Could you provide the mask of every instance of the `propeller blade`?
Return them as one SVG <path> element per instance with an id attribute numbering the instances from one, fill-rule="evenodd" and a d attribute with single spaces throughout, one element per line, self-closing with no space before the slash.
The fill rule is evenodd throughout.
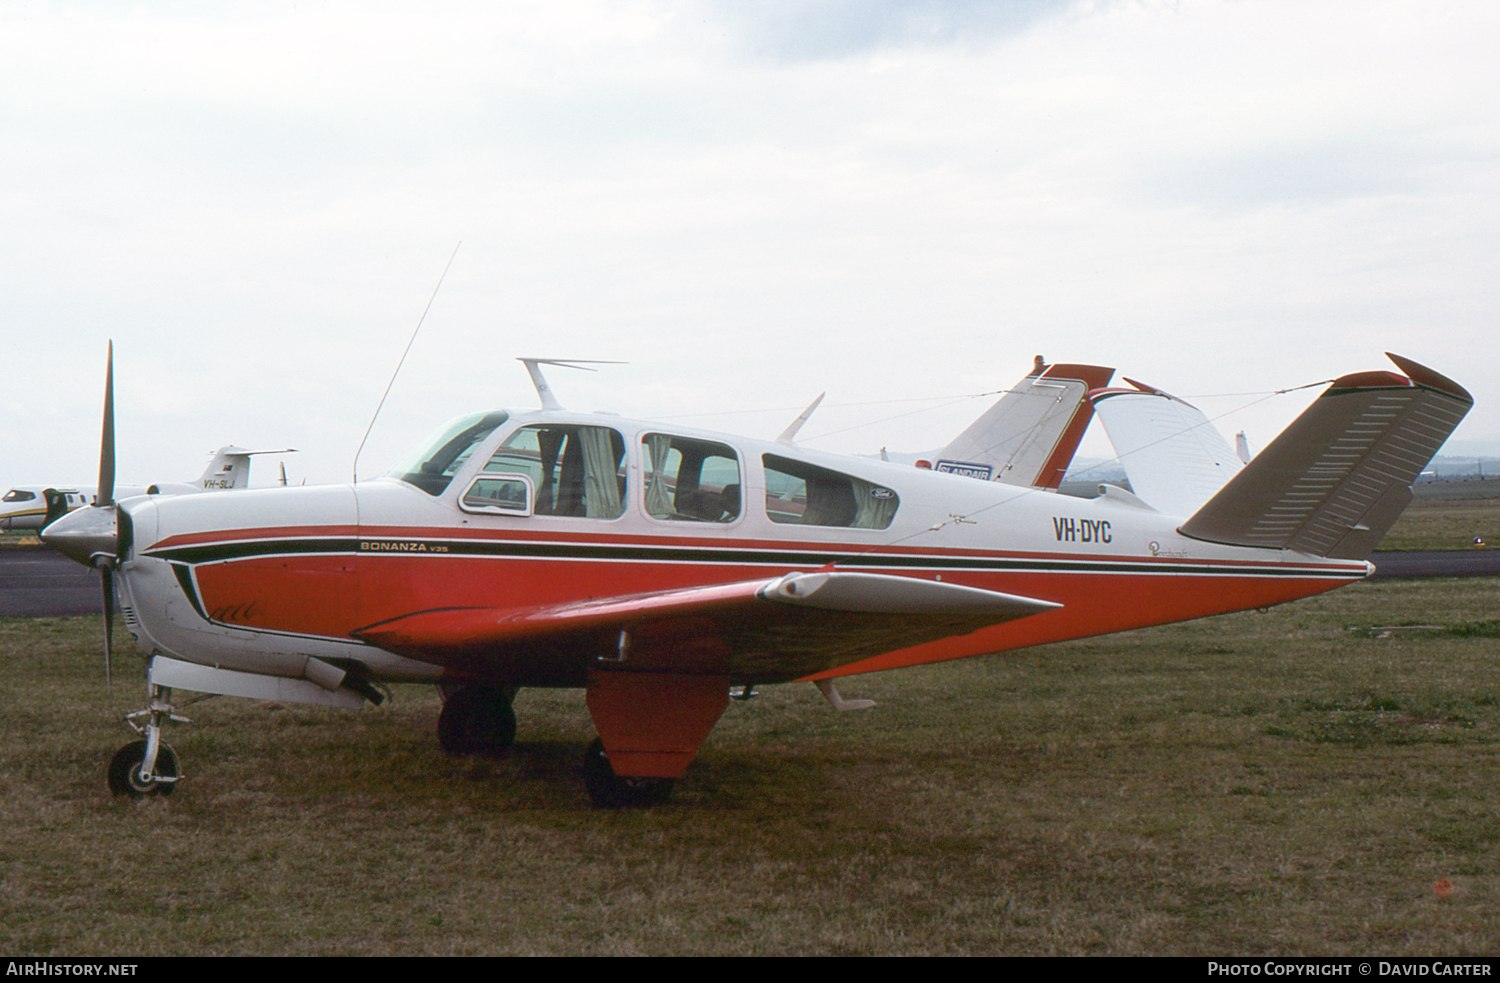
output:
<path id="1" fill-rule="evenodd" d="M 104 656 L 106 680 L 106 686 L 110 686 L 111 676 L 114 601 L 113 578 L 111 569 L 107 566 L 100 566 L 104 621 Z"/>
<path id="2" fill-rule="evenodd" d="M 113 495 L 115 480 L 115 443 L 112 356 L 112 339 L 108 347 L 107 370 L 102 433 L 99 483 L 95 505 L 105 507 L 113 504 Z"/>
<path id="3" fill-rule="evenodd" d="M 121 551 L 120 513 L 113 500 L 115 473 L 115 443 L 114 439 L 112 345 L 111 341 L 108 356 L 98 495 L 94 505 L 79 508 L 50 520 L 40 533 L 43 542 L 69 558 L 98 570 L 101 578 L 104 620 L 106 680 L 108 684 L 111 673 L 114 600 L 113 571 L 119 563 Z M 49 496 L 49 513 L 54 502 Z M 61 503 L 64 512 L 66 503 L 64 498 Z"/>

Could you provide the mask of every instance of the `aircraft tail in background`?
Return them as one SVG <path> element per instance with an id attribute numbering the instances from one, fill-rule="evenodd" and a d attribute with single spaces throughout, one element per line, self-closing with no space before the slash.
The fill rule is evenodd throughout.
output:
<path id="1" fill-rule="evenodd" d="M 1038 355 L 1033 370 L 937 455 L 933 469 L 1015 485 L 1057 489 L 1064 476 L 1094 411 L 1084 397 L 1090 390 L 1105 387 L 1113 375 L 1113 368 L 1072 364 L 1047 365 Z"/>
<path id="2" fill-rule="evenodd" d="M 1361 559 L 1367 557 L 1413 497 L 1410 487 L 1473 405 L 1471 394 L 1451 380 L 1410 360 L 1386 353 L 1407 376 L 1381 370 L 1342 376 L 1180 528 L 1182 534 L 1202 540 L 1232 545 L 1291 549 L 1329 559 Z"/>
<path id="3" fill-rule="evenodd" d="M 194 483 L 155 483 L 146 492 L 150 494 L 181 494 L 212 490 L 242 489 L 248 487 L 251 456 L 258 454 L 272 454 L 293 453 L 296 449 L 252 450 L 230 445 L 218 449 L 200 478 Z"/>

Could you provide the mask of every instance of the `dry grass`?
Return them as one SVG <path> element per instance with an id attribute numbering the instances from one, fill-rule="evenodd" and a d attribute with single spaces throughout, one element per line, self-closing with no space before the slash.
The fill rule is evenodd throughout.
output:
<path id="1" fill-rule="evenodd" d="M 1483 481 L 1473 480 L 1433 482 L 1415 485 L 1416 498 L 1381 542 L 1381 550 L 1455 550 L 1473 548 L 1477 537 L 1490 547 L 1500 546 L 1500 479 Z"/>
<path id="2" fill-rule="evenodd" d="M 189 778 L 171 799 L 115 801 L 104 791 L 104 762 L 130 736 L 118 718 L 142 703 L 139 683 L 102 690 L 92 619 L 0 622 L 0 695 L 6 703 L 0 752 L 0 950 L 22 954 L 1457 954 L 1500 950 L 1500 793 L 1493 778 L 1500 711 L 1500 669 L 1494 658 L 1499 582 L 1480 580 L 1366 584 L 1278 609 L 847 681 L 844 695 L 879 699 L 876 710 L 835 715 L 809 686 L 778 687 L 731 709 L 666 807 L 614 814 L 589 809 L 578 769 L 591 730 L 578 692 L 523 692 L 519 746 L 500 763 L 444 760 L 432 735 L 437 703 L 430 691 L 408 686 L 384 707 L 349 713 L 213 699 L 187 711 L 196 722 L 171 734 Z M 1364 631 L 1403 622 L 1459 626 L 1459 632 Z"/>
<path id="3" fill-rule="evenodd" d="M 1379 545 L 1382 550 L 1457 550 L 1474 548 L 1476 537 L 1491 549 L 1500 546 L 1500 509 L 1487 502 L 1427 503 L 1418 501 L 1410 506 Z"/>

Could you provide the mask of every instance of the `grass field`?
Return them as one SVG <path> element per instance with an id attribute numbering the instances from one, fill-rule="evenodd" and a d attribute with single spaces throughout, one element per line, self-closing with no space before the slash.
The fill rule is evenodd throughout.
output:
<path id="1" fill-rule="evenodd" d="M 432 734 L 439 703 L 429 689 L 400 686 L 385 706 L 353 713 L 213 699 L 185 710 L 195 723 L 170 732 L 188 778 L 173 797 L 135 802 L 109 798 L 102 773 L 110 753 L 132 736 L 119 721 L 144 695 L 122 665 L 105 692 L 93 618 L 0 622 L 0 949 L 9 954 L 1494 954 L 1500 947 L 1500 785 L 1493 780 L 1500 725 L 1500 581 L 1371 582 L 1284 607 L 844 682 L 844 695 L 879 700 L 873 711 L 835 714 L 808 685 L 777 687 L 731 708 L 667 806 L 607 813 L 589 808 L 578 769 L 591 729 L 579 692 L 522 692 L 518 745 L 505 761 L 447 761 Z M 1442 629 L 1388 630 L 1405 621 Z"/>
<path id="2" fill-rule="evenodd" d="M 1445 550 L 1475 548 L 1477 538 L 1490 547 L 1500 547 L 1500 480 L 1474 481 L 1476 480 L 1426 483 L 1416 486 L 1416 498 L 1381 542 L 1380 550 Z"/>

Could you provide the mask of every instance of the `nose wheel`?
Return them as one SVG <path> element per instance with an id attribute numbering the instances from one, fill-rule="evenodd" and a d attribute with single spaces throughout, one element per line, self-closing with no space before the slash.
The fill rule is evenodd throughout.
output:
<path id="1" fill-rule="evenodd" d="M 147 740 L 138 740 L 123 747 L 114 756 L 109 764 L 108 781 L 112 794 L 138 798 L 155 795 L 170 795 L 175 789 L 175 782 L 180 778 L 177 756 L 169 745 L 159 745 L 151 768 L 145 767 L 148 745 Z"/>
<path id="2" fill-rule="evenodd" d="M 126 722 L 144 738 L 127 744 L 114 755 L 108 768 L 108 784 L 112 794 L 138 798 L 157 795 L 170 795 L 181 777 L 177 756 L 171 747 L 161 742 L 161 729 L 167 721 L 186 723 L 189 719 L 174 714 L 170 688 L 151 684 L 151 702 L 148 708 L 128 715 Z"/>

